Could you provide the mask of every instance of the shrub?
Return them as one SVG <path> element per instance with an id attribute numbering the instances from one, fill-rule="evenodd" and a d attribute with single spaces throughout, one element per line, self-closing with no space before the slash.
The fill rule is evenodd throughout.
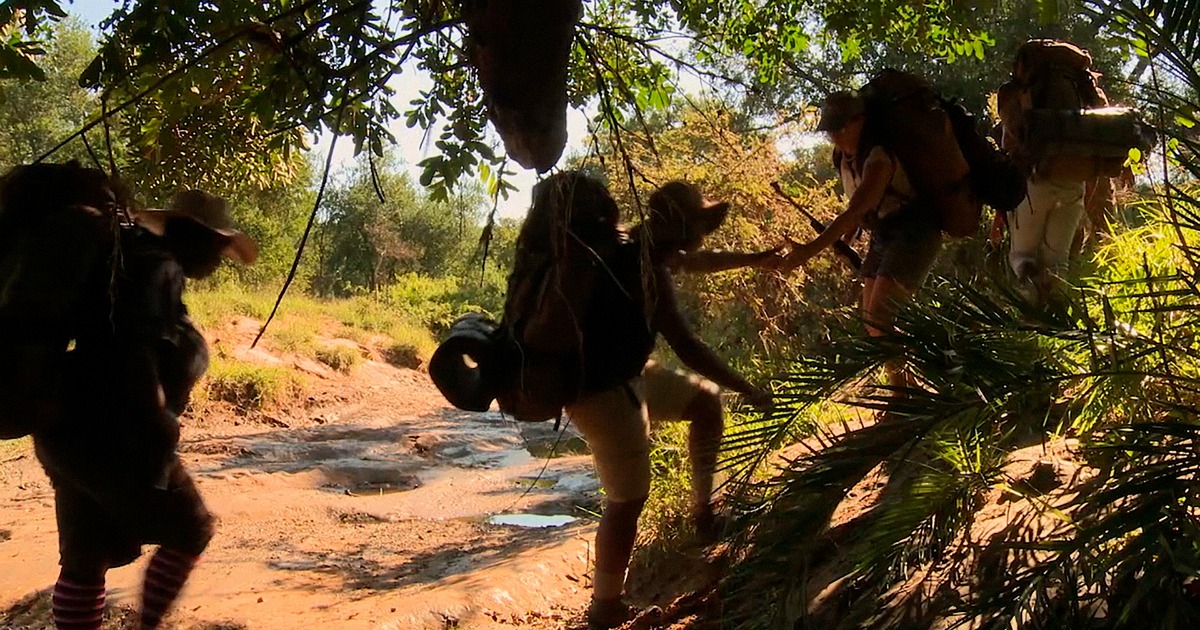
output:
<path id="1" fill-rule="evenodd" d="M 398 325 L 388 332 L 391 342 L 383 351 L 384 357 L 387 362 L 398 367 L 417 369 L 426 364 L 436 349 L 437 344 L 430 332 L 424 329 L 408 325 Z"/>
<path id="2" fill-rule="evenodd" d="M 316 337 L 315 323 L 311 320 L 294 317 L 289 317 L 272 323 L 268 328 L 266 334 L 274 348 L 280 351 L 302 356 L 313 356 Z"/>
<path id="3" fill-rule="evenodd" d="M 210 367 L 203 392 L 205 399 L 230 403 L 243 412 L 268 410 L 278 408 L 299 396 L 303 384 L 292 371 L 285 367 L 265 366 L 238 360 L 215 360 Z"/>
<path id="4" fill-rule="evenodd" d="M 321 362 L 342 373 L 348 373 L 363 360 L 363 356 L 358 347 L 346 344 L 329 344 L 316 349 L 315 356 Z"/>
<path id="5" fill-rule="evenodd" d="M 408 274 L 397 279 L 396 283 L 379 292 L 379 299 L 394 312 L 402 313 L 410 321 L 431 327 L 445 326 L 459 315 L 456 297 L 458 282 L 450 278 L 433 278 L 417 274 Z"/>

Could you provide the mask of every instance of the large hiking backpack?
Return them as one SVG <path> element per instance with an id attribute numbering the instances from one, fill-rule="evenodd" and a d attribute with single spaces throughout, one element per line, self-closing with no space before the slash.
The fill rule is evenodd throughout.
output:
<path id="1" fill-rule="evenodd" d="M 915 190 L 920 206 L 936 210 L 943 232 L 958 237 L 970 235 L 977 230 L 982 210 L 981 202 L 971 186 L 970 166 L 961 149 L 953 127 L 938 95 L 927 81 L 910 73 L 887 69 L 871 80 L 860 90 L 865 106 L 864 142 L 883 146 L 899 160 Z"/>
<path id="2" fill-rule="evenodd" d="M 1111 177 L 1120 174 L 1131 148 L 1147 149 L 1153 144 L 1154 134 L 1133 109 L 1109 107 L 1107 97 L 1097 84 L 1098 74 L 1092 70 L 1092 59 L 1088 52 L 1068 42 L 1036 38 L 1022 45 L 1015 56 L 1012 80 L 1001 87 L 998 96 L 999 111 L 1005 130 L 1005 149 L 1011 153 L 1026 173 L 1057 181 L 1084 181 L 1098 177 Z"/>
<path id="3" fill-rule="evenodd" d="M 1019 167 L 999 146 L 995 139 L 980 132 L 975 117 L 960 102 L 942 100 L 942 106 L 949 117 L 958 145 L 969 166 L 969 178 L 972 189 L 980 202 L 1001 213 L 1013 211 L 1027 195 L 1026 178 Z"/>
<path id="4" fill-rule="evenodd" d="M 485 410 L 494 397 L 502 411 L 520 421 L 540 421 L 560 418 L 563 407 L 576 401 L 580 393 L 586 364 L 582 346 L 592 301 L 600 282 L 608 282 L 607 261 L 621 244 L 618 206 L 600 182 L 573 171 L 554 175 L 535 186 L 533 204 L 519 232 L 513 269 L 509 277 L 503 317 L 498 325 L 474 313 L 459 319 L 430 362 L 430 375 L 450 403 L 467 410 Z"/>
<path id="5" fill-rule="evenodd" d="M 27 435 L 42 422 L 57 398 L 56 389 L 69 343 L 82 316 L 80 310 L 89 298 L 106 287 L 102 266 L 106 266 L 114 247 L 114 230 L 119 202 L 117 187 L 99 170 L 83 168 L 76 162 L 61 164 L 36 164 L 16 167 L 0 180 L 0 358 L 0 440 Z"/>

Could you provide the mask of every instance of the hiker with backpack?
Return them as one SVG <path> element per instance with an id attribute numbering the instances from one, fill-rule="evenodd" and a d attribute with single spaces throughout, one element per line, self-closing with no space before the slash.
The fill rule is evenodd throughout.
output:
<path id="1" fill-rule="evenodd" d="M 924 283 L 942 249 L 942 230 L 936 210 L 920 199 L 905 167 L 893 152 L 865 133 L 868 120 L 865 99 L 856 92 L 843 91 L 831 94 L 823 104 L 817 129 L 827 133 L 834 146 L 845 193 L 848 198 L 847 207 L 813 241 L 795 244 L 789 253 L 787 268 L 794 268 L 839 240 L 853 238 L 861 228 L 870 231 L 870 244 L 860 272 L 863 282 L 861 310 L 870 336 L 881 336 L 890 331 L 897 305 L 911 297 Z M 894 363 L 887 366 L 888 384 L 894 395 L 901 395 L 909 383 L 906 374 Z"/>
<path id="2" fill-rule="evenodd" d="M 657 253 L 651 255 L 671 273 L 711 273 L 747 267 L 773 270 L 783 263 L 782 247 L 756 252 L 737 252 L 718 250 L 700 250 L 701 242 L 723 223 L 729 211 L 729 203 L 714 202 L 704 197 L 696 186 L 682 181 L 671 181 L 656 189 L 648 200 L 649 211 L 645 220 L 629 230 L 633 243 L 650 243 Z M 721 386 L 711 379 L 683 369 L 672 369 L 652 359 L 643 370 L 642 377 L 648 415 L 652 425 L 670 421 L 685 421 L 689 423 L 688 448 L 691 469 L 691 521 L 701 539 L 713 539 L 717 533 L 712 494 L 718 454 L 724 430 L 724 411 L 720 396 Z M 746 397 L 749 404 L 761 406 L 769 403 L 770 396 L 764 391 Z"/>
<path id="3" fill-rule="evenodd" d="M 1080 231 L 1087 207 L 1093 210 L 1097 228 L 1103 230 L 1113 203 L 1110 178 L 1121 174 L 1130 148 L 1148 149 L 1153 136 L 1131 109 L 1108 107 L 1108 98 L 1096 82 L 1100 75 L 1092 70 L 1092 55 L 1071 43 L 1037 38 L 1022 45 L 1016 53 L 1011 80 L 999 88 L 997 99 L 1003 134 L 1002 145 L 1027 176 L 1027 198 L 1006 216 L 1010 239 L 1009 263 L 1021 285 L 1021 292 L 1033 303 L 1043 303 L 1051 294 L 1057 279 L 1064 275 L 1072 253 L 1079 250 Z"/>
<path id="4" fill-rule="evenodd" d="M 82 168 L 76 161 L 63 164 L 44 164 L 14 168 L 0 179 L 0 355 L 6 359 L 0 363 L 0 439 L 25 437 L 61 411 L 61 383 L 64 358 L 80 316 L 80 298 L 91 279 L 89 271 L 111 254 L 115 207 L 121 193 L 100 170 Z"/>
<path id="5" fill-rule="evenodd" d="M 700 528 L 712 528 L 712 481 L 723 428 L 723 416 L 717 386 L 741 393 L 751 405 L 767 405 L 772 397 L 734 372 L 689 328 L 676 303 L 669 261 L 680 254 L 697 250 L 702 238 L 718 226 L 728 210 L 727 204 L 703 201 L 693 187 L 670 183 L 650 198 L 648 219 L 630 231 L 630 240 L 613 254 L 611 267 L 616 281 L 605 283 L 600 298 L 591 305 L 592 335 L 584 338 L 585 358 L 593 367 L 594 379 L 566 409 L 567 416 L 584 435 L 592 451 L 607 500 L 597 536 L 593 598 L 588 613 L 590 628 L 611 628 L 627 620 L 630 609 L 622 602 L 625 574 L 636 535 L 637 521 L 650 490 L 650 431 L 656 421 L 690 421 L 689 454 L 693 469 L 693 522 Z M 646 362 L 660 333 L 685 365 L 699 374 L 691 375 Z"/>
<path id="6" fill-rule="evenodd" d="M 676 302 L 670 265 L 698 247 L 702 238 L 717 227 L 729 209 L 726 204 L 706 202 L 693 187 L 671 183 L 651 197 L 649 218 L 628 233 L 620 224 L 620 210 L 603 184 L 578 172 L 563 172 L 547 178 L 534 188 L 534 201 L 520 231 L 501 324 L 472 313 L 458 320 L 429 363 L 431 377 L 449 401 L 461 408 L 484 412 L 495 399 L 502 412 L 518 420 L 545 421 L 565 415 L 583 434 L 590 447 L 606 500 L 597 536 L 593 595 L 588 614 L 589 628 L 612 628 L 628 620 L 631 611 L 623 601 L 625 576 L 637 532 L 637 522 L 651 487 L 650 432 L 655 421 L 690 421 L 689 454 L 693 468 L 693 519 L 700 528 L 712 528 L 712 480 L 724 424 L 717 386 L 741 393 L 751 404 L 767 405 L 772 397 L 731 370 L 687 325 Z M 660 334 L 696 376 L 668 369 L 648 360 Z M 770 258 L 773 254 L 748 258 L 720 255 L 704 259 L 711 267 Z"/>
<path id="7" fill-rule="evenodd" d="M 72 336 L 75 345 L 63 358 L 58 410 L 33 430 L 35 451 L 54 487 L 61 570 L 52 595 L 52 613 L 58 630 L 99 630 L 105 605 L 105 576 L 108 569 L 128 564 L 139 558 L 143 544 L 159 545 L 147 567 L 141 604 L 140 629 L 158 629 L 213 534 L 214 521 L 177 454 L 178 422 L 191 390 L 206 369 L 208 357 L 203 338 L 191 323 L 181 300 L 185 279 L 211 276 L 223 257 L 250 264 L 257 254 L 252 240 L 232 227 L 222 199 L 199 191 L 179 193 L 167 209 L 133 213 L 134 224 L 120 221 L 127 208 L 112 209 L 112 250 L 93 262 L 78 302 Z M 31 183 L 29 178 L 17 177 L 4 181 L 5 190 Z M 22 168 L 35 173 L 41 164 Z"/>
<path id="8" fill-rule="evenodd" d="M 826 132 L 834 145 L 834 156 L 848 201 L 846 208 L 813 241 L 793 244 L 783 269 L 791 270 L 839 240 L 854 238 L 860 230 L 870 231 L 870 247 L 859 272 L 863 280 L 862 313 L 870 336 L 882 336 L 891 332 L 897 308 L 921 288 L 938 258 L 944 237 L 968 237 L 979 232 L 984 204 L 1000 212 L 1015 208 L 1025 196 L 1023 177 L 1012 162 L 979 128 L 972 114 L 956 101 L 944 98 L 924 78 L 905 72 L 885 68 L 859 90 L 831 93 L 822 107 L 817 130 Z M 905 397 L 912 380 L 894 360 L 885 366 L 892 398 Z"/>

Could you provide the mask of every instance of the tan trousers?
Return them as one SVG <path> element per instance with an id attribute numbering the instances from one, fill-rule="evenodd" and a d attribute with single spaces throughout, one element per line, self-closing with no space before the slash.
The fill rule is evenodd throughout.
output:
<path id="1" fill-rule="evenodd" d="M 567 415 L 584 436 L 592 452 L 599 478 L 609 500 L 622 502 L 646 499 L 650 488 L 650 428 L 662 422 L 682 420 L 684 412 L 695 397 L 703 392 L 715 394 L 720 391 L 716 384 L 698 375 L 680 370 L 672 370 L 650 361 L 640 376 L 623 385 L 588 396 L 566 408 Z"/>
<path id="2" fill-rule="evenodd" d="M 1038 270 L 1053 270 L 1064 267 L 1068 262 L 1076 232 L 1084 213 L 1083 196 L 1085 185 L 1081 182 L 1063 182 L 1029 179 L 1027 197 L 1009 216 L 1011 247 L 1009 258 L 1011 267 L 1020 277 L 1023 267 L 1031 265 Z"/>

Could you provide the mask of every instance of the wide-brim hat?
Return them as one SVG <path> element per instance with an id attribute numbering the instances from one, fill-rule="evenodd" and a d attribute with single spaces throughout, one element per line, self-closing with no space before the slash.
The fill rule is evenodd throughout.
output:
<path id="1" fill-rule="evenodd" d="M 712 201 L 704 197 L 697 187 L 689 183 L 681 181 L 671 181 L 658 188 L 649 198 L 650 215 L 648 221 L 653 237 L 663 237 L 670 233 L 689 239 L 704 238 L 719 228 L 727 216 L 730 208 L 727 202 Z"/>
<path id="2" fill-rule="evenodd" d="M 190 219 L 210 230 L 227 238 L 230 242 L 222 249 L 221 254 L 239 263 L 250 264 L 256 260 L 258 251 L 255 242 L 248 236 L 236 228 L 229 214 L 225 200 L 220 197 L 198 190 L 185 190 L 176 194 L 166 209 L 146 209 L 137 213 L 134 218 L 137 223 L 154 234 L 162 236 L 169 218 L 178 217 Z"/>
<path id="3" fill-rule="evenodd" d="M 865 113 L 865 105 L 861 96 L 854 91 L 838 91 L 829 95 L 822 106 L 819 120 L 816 130 L 824 132 L 839 131 L 857 117 Z"/>

